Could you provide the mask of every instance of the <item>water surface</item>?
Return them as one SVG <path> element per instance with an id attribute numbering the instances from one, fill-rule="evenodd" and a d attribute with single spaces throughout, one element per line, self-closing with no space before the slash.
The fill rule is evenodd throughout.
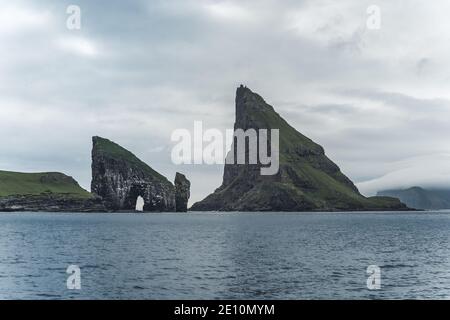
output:
<path id="1" fill-rule="evenodd" d="M 0 298 L 5 299 L 232 299 L 384 299 L 427 298 L 450 299 L 450 214 L 439 212 L 421 213 L 261 213 L 117 214 L 43 213 L 0 213 Z M 81 290 L 68 290 L 66 284 L 66 268 L 73 263 L 81 268 Z M 381 269 L 381 289 L 375 291 L 366 289 L 366 270 L 369 265 L 378 265 Z"/>

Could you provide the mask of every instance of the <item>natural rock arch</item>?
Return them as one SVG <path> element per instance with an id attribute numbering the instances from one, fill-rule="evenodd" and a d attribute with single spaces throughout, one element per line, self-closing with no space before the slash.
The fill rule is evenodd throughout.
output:
<path id="1" fill-rule="evenodd" d="M 144 199 L 143 197 L 139 195 L 136 200 L 135 212 L 136 211 L 143 212 L 144 210 L 144 206 L 145 204 Z"/>
<path id="2" fill-rule="evenodd" d="M 173 184 L 160 174 L 139 159 L 132 153 L 110 140 L 99 137 L 93 137 L 92 162 L 92 179 L 91 188 L 92 192 L 102 198 L 105 205 L 108 210 L 117 211 L 123 210 L 128 211 L 132 211 L 136 209 L 136 201 L 139 195 L 144 199 L 144 211 L 175 211 L 175 189 Z"/>

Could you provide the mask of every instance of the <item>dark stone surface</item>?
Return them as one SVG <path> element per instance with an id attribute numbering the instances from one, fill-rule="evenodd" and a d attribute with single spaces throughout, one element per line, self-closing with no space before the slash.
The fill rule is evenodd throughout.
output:
<path id="1" fill-rule="evenodd" d="M 264 176 L 260 174 L 261 163 L 253 164 L 225 164 L 222 185 L 213 193 L 191 207 L 193 211 L 344 211 L 369 210 L 407 210 L 408 208 L 396 199 L 385 197 L 379 197 L 367 198 L 361 195 L 352 181 L 341 172 L 338 166 L 326 156 L 323 148 L 290 126 L 262 97 L 241 85 L 236 91 L 236 116 L 234 129 L 256 129 L 279 129 L 280 139 L 280 164 L 278 173 L 271 176 Z"/>
<path id="2" fill-rule="evenodd" d="M 164 177 L 155 171 L 130 152 L 113 142 L 103 138 L 97 137 L 93 137 L 92 162 L 92 176 L 91 191 L 102 198 L 106 207 L 110 210 L 115 211 L 134 211 L 136 207 L 136 201 L 139 195 L 144 199 L 144 211 L 175 211 L 175 190 L 173 185 Z"/>
<path id="3" fill-rule="evenodd" d="M 0 211 L 7 212 L 24 211 L 37 212 L 35 211 L 56 212 L 104 212 L 106 210 L 100 198 L 96 197 L 91 199 L 77 199 L 70 195 L 46 193 L 48 194 L 32 195 L 21 195 L 9 196 L 0 198 Z"/>
<path id="4" fill-rule="evenodd" d="M 190 197 L 190 181 L 182 174 L 178 172 L 177 171 L 175 178 L 174 185 L 175 183 L 175 191 L 176 211 L 179 212 L 187 212 L 188 206 L 188 201 Z"/>

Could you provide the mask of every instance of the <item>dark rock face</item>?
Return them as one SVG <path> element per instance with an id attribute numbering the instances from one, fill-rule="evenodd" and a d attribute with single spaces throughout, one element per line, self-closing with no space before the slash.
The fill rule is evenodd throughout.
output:
<path id="1" fill-rule="evenodd" d="M 174 187 L 168 180 L 139 159 L 133 154 L 110 140 L 98 137 L 93 137 L 92 162 L 92 175 L 91 192 L 101 197 L 108 210 L 119 211 L 119 210 L 130 211 L 135 210 L 137 198 L 140 196 L 144 199 L 144 211 L 175 211 L 175 192 Z"/>
<path id="2" fill-rule="evenodd" d="M 260 170 L 263 166 L 259 160 L 256 164 L 225 164 L 222 185 L 213 193 L 191 207 L 191 210 L 204 211 L 216 210 L 223 211 L 313 211 L 380 210 L 407 210 L 408 208 L 396 199 L 385 197 L 366 198 L 359 193 L 355 185 L 340 171 L 339 167 L 326 156 L 323 148 L 291 127 L 264 99 L 244 86 L 240 86 L 236 93 L 236 117 L 234 129 L 256 129 L 279 129 L 279 171 L 274 175 L 261 175 Z M 231 148 L 236 148 L 234 142 Z M 248 158 L 248 146 L 246 157 Z"/>
<path id="3" fill-rule="evenodd" d="M 187 212 L 187 209 L 188 201 L 190 197 L 190 181 L 182 174 L 177 172 L 176 174 L 174 184 L 175 182 L 175 191 L 176 211 L 179 212 Z"/>
<path id="4" fill-rule="evenodd" d="M 24 211 L 37 212 L 35 211 L 56 212 L 104 212 L 106 210 L 100 198 L 84 199 L 75 198 L 69 195 L 46 193 L 48 194 L 32 195 L 14 195 L 0 198 L 0 211 L 7 212 Z"/>

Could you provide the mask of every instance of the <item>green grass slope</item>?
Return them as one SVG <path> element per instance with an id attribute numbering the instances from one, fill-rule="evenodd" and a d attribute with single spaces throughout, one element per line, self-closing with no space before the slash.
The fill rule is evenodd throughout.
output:
<path id="1" fill-rule="evenodd" d="M 338 211 L 407 209 L 396 199 L 379 197 L 367 198 L 360 194 L 356 187 L 349 178 L 342 173 L 338 166 L 326 156 L 323 147 L 313 141 L 299 132 L 277 113 L 271 105 L 267 104 L 261 96 L 244 87 L 239 87 L 237 91 L 236 102 L 236 116 L 235 129 L 279 129 L 280 165 L 278 174 L 274 176 L 263 176 L 251 165 L 225 165 L 224 180 L 222 185 L 211 195 L 193 205 L 192 210 L 256 211 Z"/>
<path id="2" fill-rule="evenodd" d="M 112 159 L 117 160 L 121 160 L 132 166 L 136 169 L 143 171 L 148 174 L 161 181 L 168 182 L 167 178 L 163 176 L 141 160 L 131 152 L 112 141 L 108 139 L 97 136 L 93 137 L 93 153 Z"/>
<path id="3" fill-rule="evenodd" d="M 89 192 L 80 187 L 78 183 L 73 178 L 61 173 L 54 172 L 36 173 L 25 173 L 5 171 L 0 171 L 0 197 L 19 195 L 31 195 L 52 194 L 68 196 L 79 199 L 88 199 L 93 197 Z"/>

